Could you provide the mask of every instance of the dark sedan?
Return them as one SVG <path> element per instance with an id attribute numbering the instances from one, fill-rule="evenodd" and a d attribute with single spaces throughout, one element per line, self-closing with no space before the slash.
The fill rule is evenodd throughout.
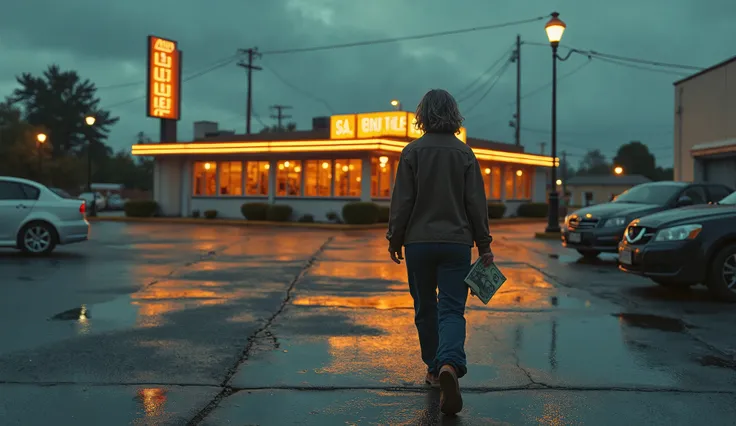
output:
<path id="1" fill-rule="evenodd" d="M 704 205 L 720 200 L 733 190 L 721 184 L 694 184 L 681 182 L 664 181 L 640 184 L 622 193 L 611 202 L 587 207 L 576 211 L 566 217 L 562 233 L 562 245 L 576 250 L 583 256 L 593 258 L 603 252 L 616 253 L 628 224 L 640 217 L 666 210 L 695 205 Z"/>
<path id="2" fill-rule="evenodd" d="M 619 268 L 624 271 L 648 277 L 663 286 L 684 288 L 699 283 L 705 284 L 717 298 L 736 303 L 736 191 L 716 204 L 696 206 L 662 212 L 641 218 L 631 223 L 625 231 L 625 236 L 619 245 Z"/>

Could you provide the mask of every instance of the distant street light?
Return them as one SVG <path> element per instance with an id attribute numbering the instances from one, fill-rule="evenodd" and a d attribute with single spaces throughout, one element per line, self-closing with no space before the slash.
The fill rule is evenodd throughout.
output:
<path id="1" fill-rule="evenodd" d="M 395 99 L 391 101 L 391 104 L 396 110 L 400 111 L 402 110 L 402 106 L 400 101 Z"/>
<path id="2" fill-rule="evenodd" d="M 552 49 L 553 58 L 552 67 L 552 107 L 551 116 L 552 120 L 551 133 L 551 155 L 553 162 L 551 172 L 551 178 L 549 198 L 548 220 L 548 224 L 545 231 L 549 233 L 560 233 L 559 218 L 559 197 L 556 185 L 557 179 L 557 165 L 556 167 L 557 144 L 557 59 L 564 60 L 568 58 L 559 58 L 557 52 L 558 47 L 566 27 L 563 21 L 558 18 L 559 14 L 557 12 L 553 12 L 550 19 L 545 26 L 545 30 Z"/>
<path id="3" fill-rule="evenodd" d="M 559 186 L 561 186 L 563 182 L 561 179 L 557 179 L 556 184 Z"/>
<path id="4" fill-rule="evenodd" d="M 624 169 L 620 166 L 616 166 L 614 169 L 614 173 L 617 175 L 622 175 L 624 171 Z"/>
<path id="5" fill-rule="evenodd" d="M 42 159 L 43 158 L 42 153 L 42 149 L 43 145 L 47 140 L 47 135 L 44 133 L 39 133 L 36 135 L 37 145 L 38 167 L 38 174 L 39 182 L 44 183 L 41 182 L 42 178 L 42 172 L 43 168 Z"/>
<path id="6" fill-rule="evenodd" d="M 92 201 L 90 206 L 89 215 L 90 217 L 94 217 L 97 213 L 96 208 L 96 198 L 95 194 L 92 190 L 92 137 L 88 134 L 88 145 L 87 158 L 88 162 L 87 167 L 87 191 L 92 195 Z M 96 121 L 95 117 L 90 115 L 85 117 L 85 123 L 90 127 L 94 125 Z"/>

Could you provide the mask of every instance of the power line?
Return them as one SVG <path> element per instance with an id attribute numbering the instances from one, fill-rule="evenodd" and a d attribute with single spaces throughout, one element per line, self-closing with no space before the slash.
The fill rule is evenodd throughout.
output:
<path id="1" fill-rule="evenodd" d="M 229 56 L 229 57 L 218 60 L 208 65 L 202 69 L 186 77 L 183 81 L 187 81 L 210 72 L 217 69 L 221 68 L 231 63 L 236 59 L 239 55 Z M 131 82 L 125 83 L 115 84 L 104 86 L 96 87 L 97 90 L 105 90 L 121 88 L 130 87 L 138 85 L 144 85 L 147 83 L 144 81 L 139 81 L 135 82 Z"/>
<path id="2" fill-rule="evenodd" d="M 508 68 L 511 63 L 510 61 L 507 61 L 497 72 L 495 76 L 495 80 L 491 82 L 485 93 L 477 100 L 475 104 L 465 110 L 466 114 L 472 111 L 476 107 L 484 100 L 499 81 L 503 74 Z"/>
<path id="3" fill-rule="evenodd" d="M 407 36 L 346 43 L 299 48 L 292 48 L 276 50 L 264 51 L 263 55 L 272 55 L 309 52 L 353 47 L 391 43 L 412 40 L 416 40 L 460 34 L 501 28 L 539 21 L 547 18 L 547 15 L 533 18 L 484 26 L 461 29 Z"/>
<path id="4" fill-rule="evenodd" d="M 304 96 L 320 103 L 324 105 L 330 114 L 334 114 L 334 110 L 326 100 L 311 93 L 291 83 L 284 78 L 277 72 L 273 68 L 264 65 L 263 68 L 269 71 L 279 80 L 285 85 L 296 91 L 300 93 Z"/>
<path id="5" fill-rule="evenodd" d="M 577 67 L 570 71 L 557 78 L 558 83 L 559 82 L 564 79 L 573 75 L 580 71 L 590 64 L 592 60 L 592 56 L 588 56 L 588 61 L 581 64 Z M 538 93 L 551 86 L 554 83 L 550 81 L 547 83 L 534 89 L 529 91 L 530 92 L 525 93 L 520 97 L 526 98 L 534 95 Z"/>
<path id="6" fill-rule="evenodd" d="M 181 82 L 186 82 L 202 76 L 207 74 L 211 72 L 224 67 L 234 62 L 237 57 L 238 56 L 234 56 L 227 60 L 226 60 L 199 71 L 182 79 Z M 139 100 L 145 99 L 147 95 L 140 95 L 133 98 L 128 99 L 123 101 L 104 106 L 103 109 L 108 109 L 121 106 L 126 105 Z M 131 85 L 131 83 L 124 83 L 127 85 Z"/>
<path id="7" fill-rule="evenodd" d="M 682 77 L 690 74 L 685 72 L 679 71 L 674 71 L 663 69 L 650 68 L 643 66 L 625 62 L 617 60 L 610 59 L 606 57 L 598 57 L 594 57 L 598 60 L 609 63 L 618 65 L 629 68 L 654 72 Z"/>
<path id="8" fill-rule="evenodd" d="M 573 47 L 565 46 L 564 47 L 575 53 L 583 54 L 587 56 L 592 56 L 600 58 L 612 59 L 627 62 L 631 62 L 648 65 L 660 67 L 677 68 L 697 71 L 701 71 L 706 68 L 696 66 L 671 63 L 650 60 L 638 58 L 605 53 L 593 50 L 579 49 Z M 549 47 L 549 44 L 534 42 L 525 42 L 523 43 L 535 46 Z"/>
<path id="9" fill-rule="evenodd" d="M 455 93 L 455 98 L 460 98 L 464 96 L 463 94 L 472 88 L 486 76 L 501 63 L 504 59 L 508 59 L 509 55 L 514 48 L 514 46 L 511 46 L 500 56 L 485 70 L 473 81 L 460 90 Z"/>

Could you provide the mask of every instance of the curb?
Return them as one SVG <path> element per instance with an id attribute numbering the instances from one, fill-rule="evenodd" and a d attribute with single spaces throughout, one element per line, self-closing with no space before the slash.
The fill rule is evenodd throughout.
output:
<path id="1" fill-rule="evenodd" d="M 552 240 L 560 240 L 561 238 L 561 233 L 556 233 L 538 232 L 533 236 L 537 239 Z"/>
<path id="2" fill-rule="evenodd" d="M 325 223 L 278 222 L 262 221 L 252 221 L 236 219 L 216 219 L 194 218 L 170 217 L 147 217 L 103 216 L 87 217 L 88 222 L 106 222 L 176 224 L 199 225 L 235 226 L 246 227 L 272 227 L 313 229 L 336 230 L 358 230 L 387 229 L 387 223 L 381 223 L 366 225 L 333 224 Z M 508 218 L 506 219 L 489 219 L 489 225 L 513 224 L 538 223 L 547 222 L 544 218 Z"/>

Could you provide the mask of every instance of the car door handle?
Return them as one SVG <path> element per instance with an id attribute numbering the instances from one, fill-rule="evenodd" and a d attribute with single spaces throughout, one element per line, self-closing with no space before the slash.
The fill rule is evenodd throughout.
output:
<path id="1" fill-rule="evenodd" d="M 25 209 L 27 208 L 27 206 L 23 204 L 20 204 L 15 207 L 18 209 L 22 208 Z"/>

